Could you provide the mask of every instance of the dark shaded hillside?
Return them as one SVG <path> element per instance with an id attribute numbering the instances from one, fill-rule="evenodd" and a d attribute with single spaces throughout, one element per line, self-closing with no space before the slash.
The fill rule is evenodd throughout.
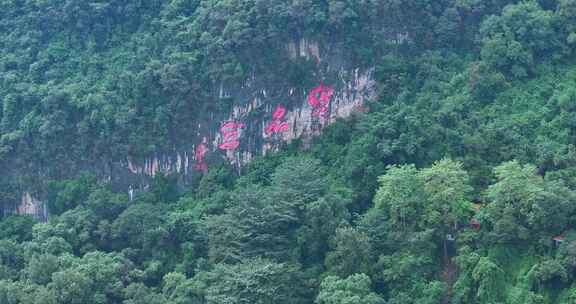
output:
<path id="1" fill-rule="evenodd" d="M 130 183 L 134 187 L 149 183 L 131 173 L 143 171 L 150 176 L 159 171 L 183 173 L 177 162 L 187 162 L 191 171 L 196 147 L 206 138 L 211 143 L 212 161 L 225 159 L 232 163 L 240 163 L 280 143 L 262 139 L 262 127 L 276 105 L 283 104 L 294 116 L 290 138 L 315 131 L 306 121 L 310 116 L 302 113 L 306 92 L 323 82 L 337 89 L 333 98 L 351 105 L 374 94 L 357 84 L 372 80 L 370 72 L 386 54 L 419 54 L 430 49 L 468 50 L 476 47 L 477 29 L 483 17 L 499 11 L 505 3 L 464 4 L 445 1 L 391 3 L 378 1 L 168 1 L 7 1 L 2 4 L 0 23 L 2 43 L 0 95 L 3 105 L 1 113 L 0 167 L 7 177 L 2 188 L 18 188 L 18 192 L 32 192 L 34 196 L 45 196 L 40 186 L 47 179 L 71 178 L 84 169 L 93 172 L 101 178 L 112 179 L 126 191 Z M 218 148 L 220 123 L 228 119 L 242 119 L 247 127 L 239 156 L 224 155 Z M 335 103 L 330 116 L 337 117 L 350 111 L 350 105 L 341 110 Z M 24 175 L 28 182 L 11 185 L 16 177 Z M 241 117 L 234 117 L 235 110 L 244 113 Z"/>

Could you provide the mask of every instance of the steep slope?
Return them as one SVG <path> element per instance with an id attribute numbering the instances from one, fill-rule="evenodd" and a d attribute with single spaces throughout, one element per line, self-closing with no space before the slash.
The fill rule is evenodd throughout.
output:
<path id="1" fill-rule="evenodd" d="M 146 188 L 157 173 L 178 174 L 183 184 L 190 183 L 211 165 L 228 161 L 238 170 L 254 156 L 263 154 L 295 139 L 307 140 L 320 132 L 325 125 L 362 108 L 364 102 L 375 98 L 373 67 L 354 58 L 353 52 L 342 44 L 344 36 L 333 39 L 297 38 L 304 36 L 314 37 L 319 35 L 299 33 L 302 25 L 284 32 L 273 31 L 276 22 L 268 16 L 278 5 L 288 8 L 297 4 L 229 3 L 225 5 L 211 2 L 196 4 L 162 4 L 146 1 L 136 5 L 131 3 L 69 2 L 63 6 L 55 2 L 4 3 L 2 28 L 6 29 L 2 70 L 2 142 L 0 164 L 3 174 L 2 188 L 11 193 L 1 200 L 10 209 L 38 215 L 45 213 L 36 198 L 42 198 L 46 180 L 72 178 L 81 172 L 92 172 L 102 180 L 111 181 L 118 190 L 130 192 Z M 263 41 L 238 40 L 248 38 L 246 30 L 258 35 L 256 28 L 268 33 Z M 182 35 L 198 40 L 191 45 Z M 283 24 L 294 22 L 300 17 L 293 16 Z M 127 20 L 121 17 L 125 13 L 134 14 Z"/>
<path id="2" fill-rule="evenodd" d="M 209 0 L 187 1 L 13 0 L 0 2 L 0 99 L 0 206 L 5 213 L 26 213 L 51 219 L 40 222 L 29 216 L 0 214 L 0 304 L 166 304 L 171 303 L 392 304 L 569 304 L 576 300 L 576 63 L 576 0 L 484 1 L 420 0 Z"/>

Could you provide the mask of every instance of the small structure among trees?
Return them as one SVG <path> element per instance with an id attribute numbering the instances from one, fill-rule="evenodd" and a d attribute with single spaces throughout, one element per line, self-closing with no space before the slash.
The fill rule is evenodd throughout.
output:
<path id="1" fill-rule="evenodd" d="M 564 241 L 565 240 L 564 236 L 560 235 L 553 237 L 552 240 L 555 247 L 557 247 L 561 245 Z"/>

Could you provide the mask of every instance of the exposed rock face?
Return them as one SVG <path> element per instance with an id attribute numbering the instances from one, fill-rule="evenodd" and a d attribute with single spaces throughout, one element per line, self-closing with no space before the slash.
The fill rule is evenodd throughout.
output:
<path id="1" fill-rule="evenodd" d="M 184 184 L 209 169 L 211 162 L 227 161 L 239 169 L 256 156 L 276 151 L 282 143 L 288 143 L 295 139 L 308 139 L 321 133 L 324 127 L 339 118 L 344 118 L 361 109 L 366 102 L 375 98 L 375 83 L 372 69 L 351 68 L 338 62 L 344 61 L 332 50 L 323 51 L 320 45 L 314 41 L 304 39 L 286 44 L 287 60 L 304 59 L 316 62 L 317 66 L 324 66 L 324 70 L 318 73 L 316 83 L 304 88 L 279 88 L 259 80 L 255 75 L 240 85 L 220 84 L 215 94 L 220 99 L 231 98 L 236 100 L 227 113 L 213 113 L 198 123 L 197 138 L 190 138 L 188 146 L 175 147 L 170 151 L 161 151 L 143 159 L 136 159 L 129 154 L 112 163 L 107 170 L 98 170 L 100 178 L 109 180 L 117 189 L 128 192 L 131 198 L 140 190 L 146 190 L 149 179 L 159 174 L 179 174 Z M 30 214 L 40 218 L 45 218 L 46 210 L 42 203 L 25 192 L 16 212 L 23 214 Z"/>
<path id="2" fill-rule="evenodd" d="M 317 62 L 321 60 L 320 55 L 320 47 L 318 42 L 306 39 L 301 39 L 296 42 L 288 42 L 287 47 L 288 55 L 290 59 L 295 59 L 299 57 L 305 57 L 306 59 L 310 59 L 314 58 Z"/>
<path id="3" fill-rule="evenodd" d="M 305 99 L 291 109 L 286 110 L 282 118 L 276 121 L 281 127 L 284 122 L 286 127 L 277 132 L 267 134 L 266 130 L 270 123 L 276 122 L 273 113 L 277 105 L 265 102 L 265 98 L 257 97 L 245 105 L 234 106 L 226 119 L 221 122 L 220 127 L 203 136 L 208 138 L 208 144 L 203 144 L 203 139 L 198 139 L 186 150 L 160 154 L 137 162 L 128 157 L 120 164 L 133 174 L 140 174 L 152 177 L 159 173 L 180 173 L 186 175 L 198 170 L 198 163 L 204 163 L 204 159 L 198 159 L 197 147 L 202 144 L 206 146 L 208 150 L 207 154 L 222 154 L 232 165 L 241 166 L 247 163 L 255 156 L 265 154 L 276 149 L 281 142 L 290 142 L 295 139 L 319 135 L 323 127 L 333 122 L 337 119 L 350 116 L 353 112 L 361 110 L 364 103 L 375 97 L 374 82 L 371 70 L 363 71 L 357 69 L 352 71 L 351 80 L 341 79 L 340 88 L 335 90 L 327 107 L 327 112 L 322 115 L 315 115 L 313 107 Z M 252 112 L 264 111 L 264 120 L 250 117 Z M 289 90 L 288 98 L 296 94 L 295 90 Z"/>
<path id="4" fill-rule="evenodd" d="M 20 214 L 28 214 L 40 219 L 46 219 L 48 215 L 46 206 L 39 201 L 35 198 L 28 192 L 22 193 L 21 202 L 18 207 L 17 212 Z"/>
<path id="5" fill-rule="evenodd" d="M 4 207 L 4 210 L 0 210 L 0 215 L 15 214 L 30 215 L 37 219 L 42 220 L 46 220 L 48 216 L 48 211 L 46 205 L 42 202 L 33 196 L 33 194 L 28 191 L 23 191 L 17 203 L 13 205 L 8 207 Z"/>

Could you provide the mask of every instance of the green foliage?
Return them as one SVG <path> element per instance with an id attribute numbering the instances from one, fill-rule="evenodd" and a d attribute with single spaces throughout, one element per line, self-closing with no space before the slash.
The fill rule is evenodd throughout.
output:
<path id="1" fill-rule="evenodd" d="M 472 277 L 478 284 L 478 288 L 476 297 L 480 303 L 493 303 L 499 299 L 498 290 L 498 282 L 501 282 L 498 277 L 503 275 L 503 270 L 500 268 L 488 258 L 483 257 L 478 260 L 478 262 L 472 272 Z"/>
<path id="2" fill-rule="evenodd" d="M 279 264 L 265 260 L 259 259 L 249 260 L 235 265 L 217 264 L 214 269 L 207 274 L 206 303 L 258 303 L 302 303 L 302 296 L 305 291 L 301 281 L 299 281 L 297 268 L 284 264 Z"/>
<path id="3" fill-rule="evenodd" d="M 331 195 L 320 199 L 307 205 L 304 211 L 303 225 L 299 228 L 297 233 L 298 243 L 301 249 L 302 264 L 311 265 L 322 263 L 330 247 L 329 242 L 336 233 L 338 228 L 345 226 L 349 223 L 351 217 L 346 205 L 348 201 L 337 195 Z"/>
<path id="4" fill-rule="evenodd" d="M 424 211 L 426 223 L 432 226 L 443 226 L 444 229 L 451 229 L 448 227 L 455 227 L 461 222 L 466 219 L 467 213 L 470 204 L 468 200 L 469 195 L 472 189 L 469 184 L 469 178 L 467 172 L 463 170 L 462 164 L 446 159 L 433 163 L 433 167 L 421 170 L 421 176 L 424 188 L 428 201 Z"/>
<path id="5" fill-rule="evenodd" d="M 28 216 L 10 216 L 0 221 L 0 239 L 12 239 L 19 242 L 29 241 L 32 237 L 32 228 L 35 223 L 35 221 L 32 217 Z"/>
<path id="6" fill-rule="evenodd" d="M 121 243 L 129 242 L 131 248 L 140 248 L 148 250 L 159 244 L 167 233 L 163 226 L 164 219 L 162 216 L 163 208 L 154 205 L 144 204 L 136 204 L 129 207 L 119 215 L 111 225 L 111 231 L 112 237 Z"/>
<path id="7" fill-rule="evenodd" d="M 368 237 L 364 234 L 352 228 L 341 228 L 336 230 L 336 234 L 332 242 L 334 243 L 332 251 L 328 253 L 326 260 L 326 264 L 328 272 L 344 278 L 359 273 L 369 273 L 373 255 L 371 245 Z"/>
<path id="8" fill-rule="evenodd" d="M 57 1 L 37 1 L 0 1 L 0 295 L 1 304 L 109 303 L 113 304 L 224 303 L 375 303 L 401 304 L 464 303 L 573 303 L 576 265 L 575 202 L 576 176 L 576 70 L 573 63 L 576 38 L 576 0 L 511 1 L 507 0 L 331 0 Z M 184 148 L 206 128 L 239 101 L 214 97 L 221 85 L 236 85 L 257 74 L 259 84 L 281 90 L 309 88 L 312 79 L 324 79 L 334 63 L 327 56 L 317 63 L 315 58 L 290 60 L 286 55 L 287 44 L 302 40 L 318 42 L 321 53 L 338 54 L 348 67 L 373 68 L 379 98 L 365 105 L 369 110 L 325 127 L 307 151 L 301 141 L 294 140 L 286 151 L 262 157 L 241 169 L 211 163 L 210 170 L 181 194 L 184 177 L 157 174 L 147 191 L 132 201 L 95 176 L 77 173 L 95 163 L 125 161 L 126 155 L 138 159 L 160 152 Z M 21 190 L 40 181 L 51 181 L 33 190 L 46 197 L 51 219 L 40 224 L 25 216 L 11 216 Z"/>
<path id="9" fill-rule="evenodd" d="M 237 205 L 227 210 L 225 214 L 208 217 L 205 224 L 210 250 L 209 254 L 212 261 L 217 262 L 229 262 L 238 261 L 246 257 L 264 256 L 270 258 L 276 258 L 283 259 L 293 255 L 290 251 L 291 240 L 294 236 L 294 228 L 299 222 L 296 208 L 288 201 L 276 201 L 268 198 L 269 193 L 256 189 L 240 190 L 234 198 Z M 257 238 L 253 237 L 258 234 Z"/>
<path id="10" fill-rule="evenodd" d="M 48 207 L 51 213 L 60 214 L 67 210 L 72 209 L 85 201 L 92 190 L 96 181 L 96 177 L 91 175 L 86 174 L 77 179 L 52 182 L 49 184 Z"/>
<path id="11" fill-rule="evenodd" d="M 494 227 L 494 237 L 499 241 L 527 240 L 541 237 L 543 242 L 549 242 L 550 235 L 555 235 L 565 229 L 569 220 L 568 215 L 575 211 L 571 203 L 574 193 L 560 182 L 546 180 L 537 174 L 534 166 L 522 165 L 517 162 L 507 162 L 495 168 L 497 182 L 488 188 L 486 195 L 490 203 L 486 210 L 488 219 Z"/>
<path id="12" fill-rule="evenodd" d="M 385 209 L 390 216 L 391 225 L 405 229 L 413 229 L 423 221 L 416 216 L 423 214 L 425 196 L 423 182 L 418 175 L 418 170 L 412 165 L 400 166 L 402 167 L 394 166 L 388 167 L 387 173 L 379 178 L 380 186 L 374 198 L 375 207 L 379 209 Z"/>
<path id="13" fill-rule="evenodd" d="M 128 286 L 124 291 L 126 300 L 122 302 L 125 304 L 163 304 L 168 303 L 164 296 L 160 294 L 154 292 L 154 290 L 140 283 L 135 283 Z"/>
<path id="14" fill-rule="evenodd" d="M 492 66 L 516 77 L 525 77 L 532 71 L 536 60 L 542 59 L 558 52 L 562 46 L 556 28 L 556 17 L 553 12 L 542 9 L 536 1 L 528 1 L 505 7 L 500 16 L 491 16 L 483 22 L 481 30 L 482 48 L 481 52 L 483 61 Z"/>
<path id="15" fill-rule="evenodd" d="M 366 274 L 355 274 L 345 279 L 341 279 L 337 277 L 331 276 L 326 277 L 322 282 L 319 293 L 316 299 L 315 303 L 320 304 L 347 304 L 356 303 L 375 304 L 384 303 L 384 300 L 378 295 L 371 290 L 371 280 Z"/>
<path id="16" fill-rule="evenodd" d="M 172 203 L 177 201 L 178 197 L 177 180 L 177 176 L 167 176 L 160 174 L 154 177 L 151 187 L 150 191 L 154 196 L 154 202 Z"/>
<path id="17" fill-rule="evenodd" d="M 418 170 L 412 165 L 398 167 L 394 166 L 389 167 L 387 173 L 379 178 L 381 186 L 378 190 L 374 199 L 376 208 L 386 210 L 391 217 L 391 224 L 396 227 L 395 229 L 412 231 L 429 227 L 440 229 L 445 233 L 465 220 L 470 208 L 468 197 L 472 189 L 469 184 L 469 178 L 467 172 L 463 170 L 462 164 L 445 159 L 435 163 L 429 168 Z"/>

